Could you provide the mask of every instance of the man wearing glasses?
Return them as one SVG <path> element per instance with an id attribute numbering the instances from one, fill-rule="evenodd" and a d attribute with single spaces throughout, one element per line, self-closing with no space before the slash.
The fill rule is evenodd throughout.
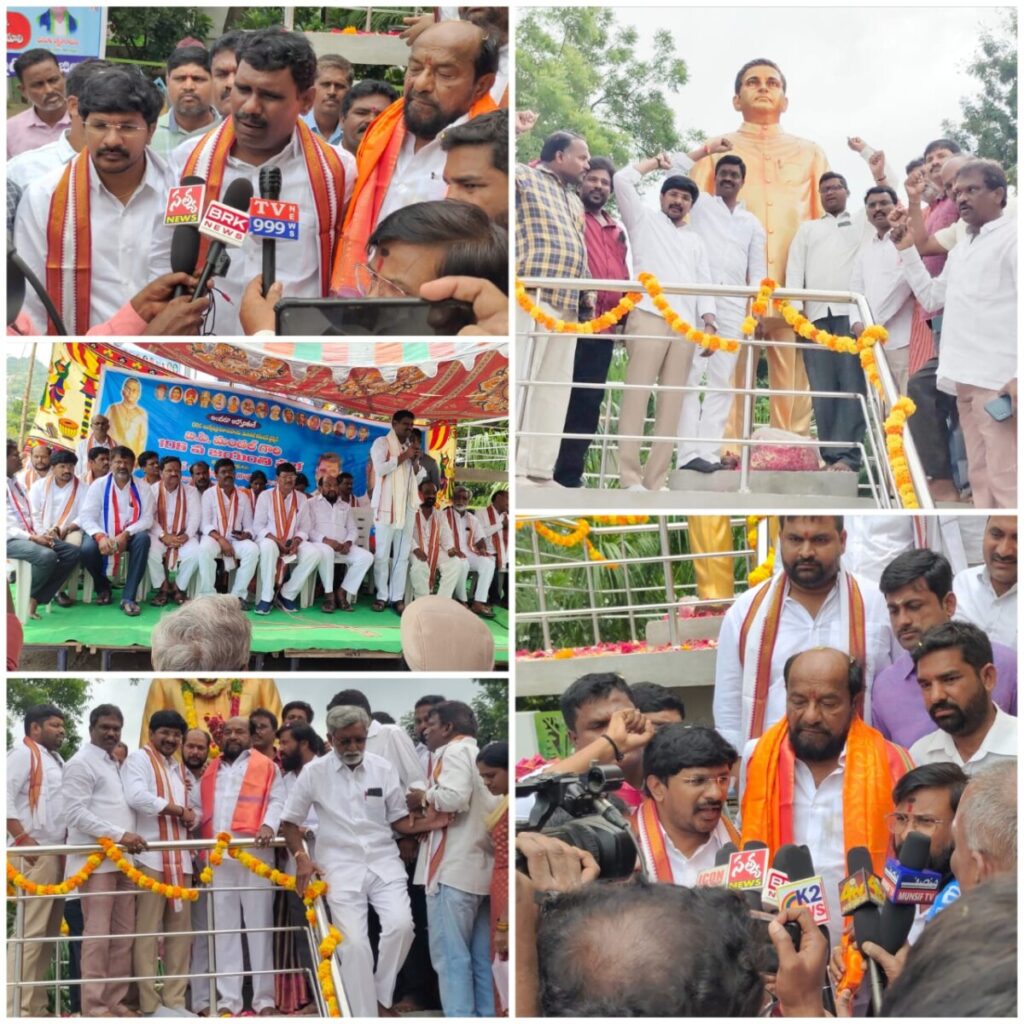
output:
<path id="1" fill-rule="evenodd" d="M 148 247 L 154 224 L 161 218 L 171 180 L 165 162 L 148 148 L 163 103 L 159 93 L 136 68 L 116 67 L 91 77 L 83 87 L 77 105 L 84 128 L 84 148 L 71 162 L 32 183 L 21 198 L 15 228 L 16 249 L 44 285 L 72 336 L 111 318 L 156 275 L 151 272 Z M 35 324 L 47 324 L 47 315 L 37 296 L 29 290 L 23 310 Z"/>

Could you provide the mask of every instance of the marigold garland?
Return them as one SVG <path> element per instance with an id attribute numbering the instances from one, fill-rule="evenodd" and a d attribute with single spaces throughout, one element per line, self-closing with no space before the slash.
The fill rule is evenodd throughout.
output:
<path id="1" fill-rule="evenodd" d="M 683 320 L 681 316 L 673 310 L 664 295 L 662 287 L 653 274 L 642 272 L 636 276 L 644 287 L 662 317 L 673 330 L 700 347 L 712 351 L 722 350 L 731 352 L 739 349 L 739 341 L 732 339 L 726 339 L 700 330 Z"/>
<path id="2" fill-rule="evenodd" d="M 96 840 L 103 849 L 107 858 L 138 888 L 151 891 L 168 899 L 181 899 L 193 902 L 198 901 L 199 893 L 197 889 L 172 885 L 158 881 L 134 867 L 117 844 L 108 837 L 101 837 Z"/>
<path id="3" fill-rule="evenodd" d="M 770 578 L 773 574 L 776 554 L 774 545 L 769 549 L 765 560 L 755 567 L 748 575 L 748 585 L 753 587 Z M 746 520 L 747 530 L 747 546 L 756 551 L 758 526 L 765 516 L 749 515 Z"/>
<path id="4" fill-rule="evenodd" d="M 551 544 L 558 547 L 569 548 L 585 543 L 587 553 L 591 561 L 601 563 L 603 568 L 614 569 L 619 567 L 616 563 L 608 561 L 590 540 L 591 522 L 582 518 L 575 521 L 575 529 L 567 534 L 561 534 L 539 520 L 532 523 L 535 532 Z M 593 516 L 588 518 L 595 524 L 621 526 L 644 524 L 649 520 L 649 516 L 637 515 L 618 515 L 616 516 Z M 517 520 L 515 528 L 519 529 L 527 524 L 525 520 Z"/>
<path id="5" fill-rule="evenodd" d="M 517 278 L 515 286 L 515 293 L 518 304 L 528 315 L 547 330 L 555 333 L 578 334 L 589 334 L 600 333 L 618 324 L 627 314 L 633 310 L 642 297 L 640 293 L 627 293 L 614 308 L 598 317 L 586 322 L 569 322 L 546 313 L 529 296 L 524 285 Z"/>
<path id="6" fill-rule="evenodd" d="M 89 855 L 83 868 L 59 884 L 40 884 L 31 881 L 8 860 L 7 865 L 7 879 L 10 887 L 18 888 L 30 895 L 49 896 L 64 896 L 80 888 L 103 862 L 103 855 L 96 853 Z M 26 847 L 26 855 L 30 855 L 27 851 L 31 848 Z"/>
<path id="7" fill-rule="evenodd" d="M 898 399 L 889 415 L 883 423 L 886 440 L 887 455 L 893 474 L 898 494 L 903 508 L 920 508 L 918 497 L 911 477 L 904 444 L 904 433 L 907 420 L 916 410 L 916 404 L 909 398 L 904 396 Z"/>

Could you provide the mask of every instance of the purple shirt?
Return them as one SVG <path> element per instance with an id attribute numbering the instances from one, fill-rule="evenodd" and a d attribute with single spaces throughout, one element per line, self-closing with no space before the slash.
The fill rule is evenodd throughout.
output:
<path id="1" fill-rule="evenodd" d="M 7 119 L 7 155 L 8 159 L 23 152 L 34 149 L 58 140 L 71 125 L 70 116 L 67 109 L 58 122 L 52 125 L 48 124 L 39 117 L 33 105 L 28 109 Z"/>
<path id="2" fill-rule="evenodd" d="M 910 654 L 905 652 L 898 660 L 878 673 L 873 682 L 871 694 L 871 725 L 880 731 L 889 740 L 908 749 L 920 738 L 936 729 L 936 724 L 927 712 L 917 679 L 914 665 Z M 1005 645 L 993 643 L 993 661 L 998 675 L 992 695 L 994 702 L 1008 714 L 1016 717 L 1017 676 L 1015 651 Z"/>

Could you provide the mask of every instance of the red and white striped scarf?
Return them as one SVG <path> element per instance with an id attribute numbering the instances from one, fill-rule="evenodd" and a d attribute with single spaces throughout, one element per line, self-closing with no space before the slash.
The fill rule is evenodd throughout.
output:
<path id="1" fill-rule="evenodd" d="M 156 511 L 158 524 L 164 534 L 178 535 L 185 531 L 187 508 L 186 495 L 181 485 L 173 492 L 167 492 L 162 480 L 158 485 L 157 507 Z M 167 554 L 167 569 L 173 569 L 177 562 L 179 554 L 179 548 L 169 548 Z M 175 508 L 172 522 L 168 526 L 167 513 L 168 493 L 175 493 Z"/>
<path id="2" fill-rule="evenodd" d="M 71 337 L 86 333 L 90 327 L 91 293 L 91 237 L 89 176 L 91 172 L 91 159 L 88 149 L 84 148 L 67 166 L 51 198 L 46 233 L 46 288 Z M 57 334 L 56 325 L 48 317 L 47 334 Z"/>

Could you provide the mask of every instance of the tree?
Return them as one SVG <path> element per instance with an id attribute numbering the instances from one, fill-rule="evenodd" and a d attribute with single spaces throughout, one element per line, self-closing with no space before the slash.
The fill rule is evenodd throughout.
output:
<path id="1" fill-rule="evenodd" d="M 24 733 L 22 721 L 27 710 L 34 705 L 46 703 L 55 705 L 65 712 L 66 740 L 59 753 L 66 759 L 73 755 L 82 743 L 77 724 L 88 704 L 90 688 L 89 679 L 59 678 L 10 678 L 7 684 L 7 748 L 11 748 L 16 737 L 19 742 Z"/>
<path id="2" fill-rule="evenodd" d="M 962 117 L 958 125 L 950 120 L 943 121 L 943 130 L 974 155 L 998 161 L 1005 170 L 1010 184 L 1015 187 L 1017 182 L 1017 28 L 1018 20 L 1017 11 L 1011 8 L 1004 13 L 1004 25 L 998 31 L 984 30 L 980 37 L 977 50 L 967 69 L 979 82 L 981 87 L 977 97 L 960 99 Z"/>
<path id="3" fill-rule="evenodd" d="M 518 140 L 518 155 L 523 162 L 538 157 L 542 140 L 553 131 L 569 128 L 587 139 L 591 154 L 609 155 L 618 164 L 665 149 L 680 149 L 685 138 L 676 131 L 673 111 L 666 99 L 666 92 L 676 93 L 687 81 L 686 63 L 675 56 L 677 42 L 666 29 L 655 32 L 653 57 L 647 60 L 636 55 L 637 29 L 616 24 L 614 8 L 532 8 L 521 16 L 517 33 L 517 107 L 539 114 L 537 125 Z"/>
<path id="4" fill-rule="evenodd" d="M 212 28 L 212 19 L 199 8 L 185 7 L 150 7 L 143 5 L 135 7 L 110 7 L 108 17 L 109 41 L 131 61 L 163 64 L 182 38 L 191 37 L 206 40 Z"/>
<path id="5" fill-rule="evenodd" d="M 476 681 L 480 691 L 470 702 L 478 722 L 477 743 L 481 748 L 492 741 L 508 739 L 508 722 L 509 708 L 507 679 L 481 679 Z"/>

